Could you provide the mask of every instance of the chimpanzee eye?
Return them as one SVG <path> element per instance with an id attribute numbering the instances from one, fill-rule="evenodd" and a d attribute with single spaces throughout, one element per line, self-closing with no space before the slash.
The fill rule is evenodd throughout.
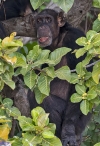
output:
<path id="1" fill-rule="evenodd" d="M 46 23 L 50 23 L 52 20 L 50 17 L 46 17 Z"/>
<path id="2" fill-rule="evenodd" d="M 42 23 L 42 18 L 38 18 L 37 21 L 37 23 Z"/>

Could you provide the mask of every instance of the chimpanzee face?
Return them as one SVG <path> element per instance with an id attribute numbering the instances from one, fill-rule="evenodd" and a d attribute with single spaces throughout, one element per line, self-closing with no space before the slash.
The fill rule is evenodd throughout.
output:
<path id="1" fill-rule="evenodd" d="M 54 42 L 55 38 L 56 39 L 59 34 L 60 27 L 63 27 L 59 25 L 61 25 L 61 17 L 58 18 L 58 16 L 59 14 L 53 10 L 47 9 L 46 9 L 44 10 L 37 15 L 35 19 L 35 24 L 37 32 L 37 40 L 40 46 L 43 47 L 51 46 Z"/>
<path id="2" fill-rule="evenodd" d="M 52 29 L 51 31 L 52 27 L 51 29 L 52 25 L 52 24 L 54 20 L 52 19 L 54 18 L 49 15 L 39 15 L 36 19 L 37 34 L 37 39 L 40 46 L 43 47 L 50 46 L 51 45 L 53 36 L 52 35 Z"/>

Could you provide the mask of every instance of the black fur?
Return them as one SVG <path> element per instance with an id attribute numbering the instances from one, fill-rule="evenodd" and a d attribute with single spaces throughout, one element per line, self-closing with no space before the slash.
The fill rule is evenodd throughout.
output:
<path id="1" fill-rule="evenodd" d="M 0 21 L 1 21 L 16 17 L 24 16 L 26 14 L 26 10 L 34 11 L 30 3 L 30 0 L 9 0 L 3 1 L 1 0 L 0 7 Z M 2 23 L 0 22 L 0 38 L 4 39 L 2 38 L 6 37 L 6 34 L 3 27 Z"/>
<path id="2" fill-rule="evenodd" d="M 57 126 L 56 135 L 60 138 L 61 138 L 63 146 L 67 146 L 68 143 L 71 146 L 78 146 L 81 141 L 81 135 L 85 127 L 91 116 L 91 114 L 86 115 L 88 116 L 83 115 L 81 111 L 80 110 L 80 103 L 76 103 L 76 104 L 70 102 L 70 98 L 73 93 L 75 92 L 74 85 L 69 84 L 67 81 L 64 81 L 57 78 L 56 78 L 51 82 L 50 87 L 50 93 L 49 97 L 46 97 L 41 105 L 45 110 L 45 111 L 50 113 L 50 122 L 52 122 L 56 124 Z M 44 48 L 49 49 L 52 51 L 59 47 L 59 42 L 62 41 L 60 45 L 60 47 L 64 46 L 68 47 L 72 49 L 72 53 L 75 49 L 81 48 L 75 42 L 77 38 L 84 36 L 84 33 L 80 30 L 76 28 L 71 27 L 67 22 L 63 27 L 60 28 L 59 33 L 56 38 L 57 39 L 52 39 L 52 43 Z M 65 65 L 67 65 L 71 68 L 69 69 L 75 69 L 76 66 L 78 62 L 82 61 L 83 57 L 76 59 L 74 54 L 70 53 L 67 54 L 67 55 L 63 57 L 60 63 L 56 66 L 55 65 L 55 69 L 57 69 Z M 54 17 L 54 21 L 50 23 L 54 23 L 52 24 L 48 24 L 54 27 L 58 28 L 57 19 L 57 15 L 58 15 L 54 10 L 50 10 L 48 9 L 43 11 L 37 16 L 36 21 L 39 16 L 40 19 L 40 15 L 45 16 L 49 14 L 50 15 Z M 31 108 L 32 109 L 38 105 L 36 102 L 34 94 L 30 90 L 28 93 L 28 97 L 30 102 Z M 50 29 L 53 35 L 51 36 L 54 36 L 56 32 L 56 28 L 54 33 L 52 30 L 55 28 Z M 36 29 L 38 30 L 39 27 L 36 23 Z M 42 23 L 41 25 L 48 25 L 45 21 L 45 24 Z M 65 35 L 63 39 L 63 41 L 62 38 L 62 37 L 65 32 Z M 44 34 L 46 34 L 46 30 L 43 31 L 45 31 Z"/>

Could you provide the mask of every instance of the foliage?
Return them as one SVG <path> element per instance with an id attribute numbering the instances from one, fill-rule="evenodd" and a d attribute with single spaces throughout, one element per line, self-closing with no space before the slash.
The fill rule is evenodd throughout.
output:
<path id="1" fill-rule="evenodd" d="M 35 45 L 32 50 L 30 50 L 28 54 L 26 56 L 26 65 L 25 65 L 21 67 L 16 70 L 15 75 L 17 75 L 22 74 L 24 77 L 24 81 L 25 83 L 30 89 L 35 91 L 35 93 L 36 99 L 39 104 L 42 103 L 43 99 L 47 96 L 49 95 L 50 87 L 49 89 L 50 83 L 55 77 L 59 77 L 61 75 L 63 78 L 63 80 L 67 80 L 68 77 L 70 77 L 70 69 L 68 67 L 64 67 L 59 70 L 59 69 L 55 71 L 54 66 L 59 63 L 62 57 L 63 56 L 71 50 L 71 49 L 65 47 L 59 48 L 54 51 L 50 53 L 50 51 L 48 50 L 41 50 L 39 47 L 39 45 Z M 45 63 L 49 66 L 42 69 L 41 68 L 42 64 L 46 64 Z M 63 73 L 64 71 L 68 73 L 64 75 Z M 35 73 L 38 72 L 38 74 Z M 16 64 L 15 65 L 16 67 Z"/>
<path id="2" fill-rule="evenodd" d="M 86 115 L 93 110 L 93 118 L 90 124 L 84 133 L 84 137 L 83 141 L 82 146 L 92 146 L 90 145 L 99 146 L 100 144 L 100 139 L 99 141 L 100 133 L 99 129 L 100 125 L 100 85 L 99 81 L 100 73 L 100 33 L 98 33 L 100 30 L 100 13 L 97 19 L 93 22 L 93 30 L 87 31 L 86 37 L 82 37 L 75 41 L 79 46 L 80 44 L 80 49 L 74 51 L 76 58 L 86 55 L 83 61 L 77 64 L 76 68 L 70 71 L 69 66 L 64 66 L 56 71 L 54 66 L 59 63 L 62 57 L 63 56 L 68 53 L 71 49 L 65 47 L 59 48 L 52 52 L 48 50 L 42 50 L 38 45 L 31 44 L 27 44 L 25 48 L 20 40 L 13 39 L 16 33 L 12 33 L 10 36 L 0 41 L 0 90 L 4 89 L 4 84 L 8 85 L 13 89 L 15 88 L 15 84 L 12 79 L 12 76 L 17 76 L 21 73 L 24 77 L 24 81 L 25 85 L 29 87 L 32 90 L 34 90 L 37 103 L 41 104 L 45 97 L 49 95 L 50 87 L 50 82 L 56 77 L 61 78 L 59 79 L 66 80 L 75 85 L 76 92 L 71 97 L 71 102 L 75 103 L 80 102 L 80 108 L 82 112 Z M 60 146 L 62 145 L 59 139 L 55 135 L 55 125 L 50 123 L 48 118 L 49 114 L 45 113 L 45 112 L 42 108 L 38 107 L 32 110 L 31 113 L 32 118 L 28 118 L 24 116 L 21 116 L 20 112 L 17 108 L 13 106 L 12 100 L 8 98 L 3 98 L 5 99 L 0 98 L 0 140 L 1 138 L 0 144 L 6 141 L 12 144 L 12 146 L 19 145 L 19 146 L 40 145 L 47 146 L 51 145 L 56 146 L 54 145 Z M 17 135 L 11 139 L 9 139 L 9 135 L 12 125 L 12 119 L 18 119 L 21 131 L 17 131 Z M 52 0 L 56 3 L 66 12 L 70 9 L 74 1 L 75 0 Z M 34 9 L 36 9 L 46 2 L 49 2 L 49 0 L 40 0 L 42 1 L 31 0 L 31 3 Z M 93 6 L 100 8 L 100 0 L 93 0 Z M 23 47 L 20 51 L 17 51 L 19 47 Z M 46 64 L 45 68 L 41 68 L 43 64 Z M 15 67 L 18 69 L 14 72 Z M 90 62 L 93 65 L 89 65 Z"/>
<path id="3" fill-rule="evenodd" d="M 74 0 L 61 0 L 63 1 L 59 0 L 52 0 L 52 2 L 53 2 L 60 6 L 60 8 L 66 12 L 67 13 L 69 11 L 73 4 Z M 50 2 L 50 0 L 38 0 L 40 1 L 34 0 L 30 0 L 31 3 L 34 9 L 35 10 L 40 7 L 43 3 Z"/>
<path id="4" fill-rule="evenodd" d="M 100 0 L 93 0 L 93 6 L 99 8 L 100 8 Z"/>
<path id="5" fill-rule="evenodd" d="M 14 37 L 16 34 L 17 33 L 13 33 L 9 36 L 11 37 L 7 37 L 2 40 L 0 40 L 0 92 L 3 88 L 4 87 L 4 83 L 8 85 L 13 89 L 15 88 L 15 84 L 12 80 L 12 76 L 14 75 L 14 66 L 12 66 L 18 62 L 17 58 L 18 60 L 17 56 L 14 56 L 14 52 L 19 48 L 17 47 L 22 47 L 23 45 L 22 41 L 18 40 L 15 40 Z"/>
<path id="6" fill-rule="evenodd" d="M 13 106 L 13 102 L 11 99 L 7 98 L 2 99 L 0 96 L 0 99 L 0 134 L 0 139 L 3 139 L 5 142 L 5 140 L 13 146 L 17 145 L 21 146 L 24 145 L 22 146 L 39 145 L 50 145 L 54 146 L 56 145 L 61 146 L 61 142 L 60 141 L 54 134 L 55 134 L 55 130 L 56 128 L 55 124 L 49 123 L 49 117 L 48 119 L 49 114 L 47 113 L 45 113 L 44 109 L 40 108 L 42 107 L 37 107 L 31 111 L 32 118 L 28 118 L 24 116 L 21 116 L 21 114 L 19 110 L 15 107 Z M 18 120 L 19 122 L 19 124 L 22 130 L 21 133 L 22 133 L 20 139 L 18 136 L 11 138 L 13 139 L 8 139 L 8 136 L 11 129 L 12 124 L 12 120 L 13 118 Z M 3 141 L 0 142 L 3 143 Z"/>
<path id="7" fill-rule="evenodd" d="M 100 144 L 100 129 L 99 131 L 100 123 L 100 105 L 96 107 L 93 111 L 93 116 L 91 121 L 85 130 L 83 134 L 83 142 L 81 146 L 94 146 L 92 145 L 97 146 L 99 146 Z"/>

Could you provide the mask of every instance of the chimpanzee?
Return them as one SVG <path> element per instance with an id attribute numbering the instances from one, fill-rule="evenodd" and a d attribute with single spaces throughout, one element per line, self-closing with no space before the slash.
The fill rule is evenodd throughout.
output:
<path id="1" fill-rule="evenodd" d="M 24 16 L 29 14 L 33 12 L 34 11 L 30 3 L 30 0 L 1 0 L 0 3 L 0 21 L 1 21 L 12 18 L 17 17 Z M 0 22 L 0 38 L 4 39 L 2 38 L 6 37 L 6 35 L 4 29 L 2 25 L 2 22 Z"/>
<path id="2" fill-rule="evenodd" d="M 79 146 L 79 144 L 81 140 L 81 136 L 82 132 L 84 129 L 91 116 L 90 112 L 87 116 L 84 116 L 80 110 L 80 103 L 71 103 L 70 99 L 71 95 L 75 92 L 74 85 L 71 84 L 64 80 L 61 80 L 57 78 L 56 78 L 51 82 L 50 87 L 50 95 L 44 99 L 43 103 L 39 106 L 42 106 L 45 110 L 45 111 L 50 113 L 50 122 L 52 122 L 56 124 L 56 135 L 61 139 L 63 146 L 68 146 L 66 145 L 75 146 Z M 84 34 L 81 30 L 74 28 L 70 25 L 69 24 L 64 22 L 64 18 L 62 14 L 63 13 L 58 13 L 53 10 L 47 9 L 45 9 L 38 14 L 35 19 L 35 25 L 37 32 L 37 40 L 40 46 L 51 51 L 53 51 L 57 48 L 62 47 L 68 47 L 72 49 L 72 53 L 75 49 L 78 49 L 79 47 L 75 42 L 77 38 L 84 36 Z M 63 57 L 62 58 L 59 64 L 55 66 L 55 70 L 58 69 L 63 66 L 68 65 L 71 69 L 75 69 L 76 64 L 81 61 L 82 61 L 82 57 L 78 59 L 76 59 L 74 54 L 70 53 L 69 53 Z M 30 100 L 31 109 L 37 106 L 38 105 L 35 100 L 35 96 L 33 92 L 29 91 L 28 94 L 29 102 Z"/>

